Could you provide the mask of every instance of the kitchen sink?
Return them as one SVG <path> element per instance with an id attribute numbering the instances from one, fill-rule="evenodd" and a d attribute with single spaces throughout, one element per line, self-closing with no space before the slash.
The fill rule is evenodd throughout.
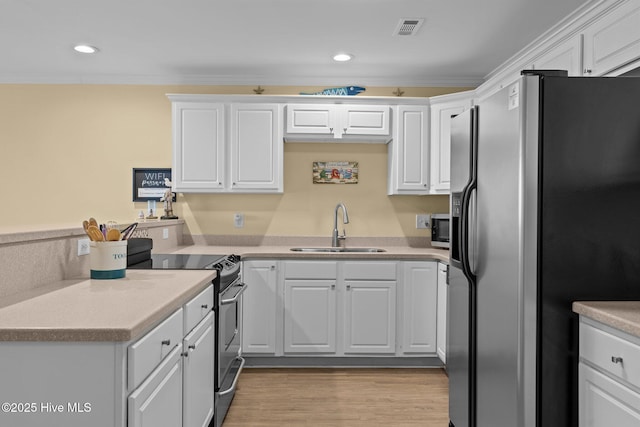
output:
<path id="1" fill-rule="evenodd" d="M 301 252 L 356 252 L 373 253 L 386 252 L 386 250 L 379 248 L 353 248 L 331 247 L 319 247 L 313 248 L 291 248 L 290 251 Z"/>

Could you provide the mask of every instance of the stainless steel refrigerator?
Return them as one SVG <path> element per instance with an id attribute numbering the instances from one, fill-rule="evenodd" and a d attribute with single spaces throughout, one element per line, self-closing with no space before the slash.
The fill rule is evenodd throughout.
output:
<path id="1" fill-rule="evenodd" d="M 564 71 L 525 73 L 518 81 L 479 102 L 478 106 L 452 119 L 451 236 L 448 317 L 447 362 L 450 384 L 450 427 L 578 427 L 578 318 L 571 310 L 572 300 L 640 300 L 640 78 L 569 78 Z"/>

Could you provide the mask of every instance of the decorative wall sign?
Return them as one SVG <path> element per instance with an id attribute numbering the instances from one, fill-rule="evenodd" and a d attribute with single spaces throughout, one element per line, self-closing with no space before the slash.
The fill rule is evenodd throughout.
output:
<path id="1" fill-rule="evenodd" d="M 171 181 L 171 168 L 133 168 L 133 202 L 156 200 L 160 200 L 164 195 L 167 188 L 165 180 Z M 177 200 L 174 192 L 173 199 L 173 203 Z"/>
<path id="2" fill-rule="evenodd" d="M 344 161 L 334 161 L 332 162 L 313 162 L 313 184 L 358 184 L 358 162 Z"/>

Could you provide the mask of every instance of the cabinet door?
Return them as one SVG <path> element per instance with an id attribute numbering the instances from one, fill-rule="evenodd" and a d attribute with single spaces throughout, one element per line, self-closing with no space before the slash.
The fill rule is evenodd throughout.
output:
<path id="1" fill-rule="evenodd" d="M 344 353 L 395 353 L 396 329 L 396 281 L 359 281 L 349 280 L 345 282 L 344 303 Z"/>
<path id="2" fill-rule="evenodd" d="M 182 344 L 179 344 L 135 391 L 128 397 L 128 427 L 182 426 L 182 420 Z"/>
<path id="3" fill-rule="evenodd" d="M 335 105 L 331 104 L 288 104 L 286 107 L 286 124 L 287 133 L 310 134 L 333 134 L 336 112 Z"/>
<path id="4" fill-rule="evenodd" d="M 428 194 L 429 188 L 429 106 L 397 106 L 394 118 L 394 136 L 390 146 L 390 164 L 389 171 L 391 175 L 388 181 L 390 186 L 388 194 Z"/>
<path id="5" fill-rule="evenodd" d="M 284 280 L 284 353 L 335 353 L 336 349 L 336 288 L 334 280 Z"/>
<path id="6" fill-rule="evenodd" d="M 184 102 L 176 102 L 172 103 L 173 117 L 173 183 L 175 191 L 184 192 L 215 192 L 224 190 L 225 173 L 224 148 L 224 104 L 218 103 Z"/>
<path id="7" fill-rule="evenodd" d="M 184 340 L 183 381 L 183 427 L 207 427 L 213 416 L 214 408 L 214 374 L 213 369 L 215 332 L 214 327 L 214 315 L 210 312 Z"/>
<path id="8" fill-rule="evenodd" d="M 437 354 L 440 359 L 443 363 L 446 363 L 446 335 L 447 303 L 447 272 L 448 266 L 442 263 L 438 263 L 437 292 L 437 328 L 436 332 Z"/>
<path id="9" fill-rule="evenodd" d="M 437 262 L 405 262 L 403 269 L 404 314 L 403 325 L 403 353 L 436 353 L 437 296 Z"/>
<path id="10" fill-rule="evenodd" d="M 390 110 L 389 106 L 361 105 L 344 105 L 336 107 L 340 107 L 340 120 L 341 120 L 339 132 L 344 136 L 351 135 L 389 135 L 390 131 L 389 128 L 390 118 L 389 116 Z"/>
<path id="11" fill-rule="evenodd" d="M 451 119 L 469 108 L 471 104 L 470 94 L 468 98 L 452 102 L 447 102 L 440 104 L 433 104 L 431 107 L 431 150 L 430 173 L 430 192 L 436 194 L 447 194 L 450 190 L 451 134 Z"/>
<path id="12" fill-rule="evenodd" d="M 275 261 L 252 260 L 243 262 L 243 277 L 248 286 L 243 295 L 243 306 L 242 347 L 244 353 L 276 353 L 277 297 L 277 270 Z"/>
<path id="13" fill-rule="evenodd" d="M 576 35 L 544 53 L 534 61 L 530 68 L 540 70 L 546 69 L 567 70 L 569 76 L 581 76 L 583 71 L 582 64 L 582 35 Z"/>
<path id="14" fill-rule="evenodd" d="M 283 145 L 282 122 L 282 106 L 278 104 L 231 104 L 230 133 L 230 159 L 231 191 L 262 192 L 283 192 Z"/>
<path id="15" fill-rule="evenodd" d="M 579 367 L 579 427 L 636 427 L 640 425 L 640 395 L 620 383 L 580 362 Z"/>
<path id="16" fill-rule="evenodd" d="M 600 76 L 640 57 L 640 4 L 636 1 L 628 1 L 615 8 L 587 27 L 584 33 L 584 75 Z"/>

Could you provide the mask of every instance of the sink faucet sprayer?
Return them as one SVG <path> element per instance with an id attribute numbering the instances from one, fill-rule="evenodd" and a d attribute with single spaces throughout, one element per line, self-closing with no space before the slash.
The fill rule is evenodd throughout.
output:
<path id="1" fill-rule="evenodd" d="M 337 224 L 338 218 L 338 212 L 339 208 L 342 208 L 343 214 L 343 225 L 349 223 L 348 213 L 345 205 L 341 202 L 336 205 L 334 216 L 334 226 L 332 236 L 332 247 L 339 247 L 338 240 L 346 240 L 346 233 L 343 227 L 343 235 L 338 235 L 338 228 Z"/>

